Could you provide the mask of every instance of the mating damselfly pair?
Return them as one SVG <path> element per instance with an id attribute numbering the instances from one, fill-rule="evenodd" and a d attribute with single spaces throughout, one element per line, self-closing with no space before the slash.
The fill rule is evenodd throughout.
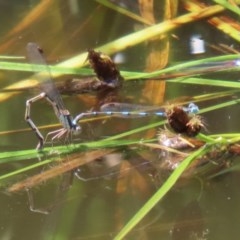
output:
<path id="1" fill-rule="evenodd" d="M 31 63 L 34 71 L 38 73 L 37 76 L 41 87 L 42 93 L 26 101 L 26 106 L 25 119 L 36 134 L 39 141 L 36 149 L 42 149 L 44 144 L 44 140 L 51 136 L 52 141 L 65 137 L 67 138 L 73 134 L 78 134 L 81 132 L 81 128 L 78 123 L 81 118 L 86 117 L 100 115 L 104 115 L 118 117 L 143 117 L 152 115 L 162 117 L 171 117 L 170 124 L 171 126 L 171 120 L 176 126 L 176 118 L 174 114 L 176 111 L 181 113 L 184 117 L 183 128 L 187 126 L 190 119 L 186 116 L 189 114 L 196 114 L 199 110 L 197 106 L 193 103 L 191 103 L 186 107 L 181 107 L 173 108 L 170 110 L 164 107 L 145 106 L 125 103 L 118 103 L 114 102 L 105 104 L 101 106 L 100 111 L 88 112 L 78 114 L 74 119 L 68 110 L 65 106 L 61 97 L 61 96 L 52 79 L 50 71 L 44 56 L 43 55 L 43 50 L 35 43 L 27 43 L 27 53 L 29 60 Z M 48 133 L 45 139 L 38 128 L 32 120 L 30 116 L 30 110 L 31 104 L 41 99 L 44 98 L 51 104 L 58 119 L 62 126 L 62 128 Z M 181 125 L 180 129 L 179 127 L 178 119 L 177 126 L 178 132 L 184 132 Z M 182 125 L 182 120 L 179 121 Z"/>

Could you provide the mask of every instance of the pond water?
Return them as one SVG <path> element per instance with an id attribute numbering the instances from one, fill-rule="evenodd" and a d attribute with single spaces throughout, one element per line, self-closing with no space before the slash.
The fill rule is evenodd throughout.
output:
<path id="1" fill-rule="evenodd" d="M 0 92 L 0 109 L 1 115 L 0 134 L 1 160 L 0 169 L 1 175 L 47 160 L 57 160 L 43 166 L 1 180 L 0 204 L 1 208 L 0 229 L 0 238 L 5 240 L 34 239 L 102 240 L 113 239 L 122 228 L 159 188 L 170 174 L 170 169 L 163 164 L 165 151 L 137 144 L 120 146 L 114 145 L 107 149 L 103 149 L 99 146 L 94 149 L 79 148 L 75 151 L 70 151 L 76 144 L 100 140 L 159 121 L 158 117 L 136 118 L 110 118 L 81 124 L 82 133 L 74 137 L 72 145 L 67 141 L 48 141 L 45 146 L 50 148 L 51 155 L 36 152 L 29 154 L 23 151 L 36 148 L 38 140 L 24 120 L 26 100 L 40 93 L 37 86 L 22 86 L 27 89 L 13 93 Z M 0 18 L 2 23 L 0 42 L 0 55 L 17 56 L 26 56 L 26 46 L 28 42 L 36 42 L 43 48 L 49 63 L 54 64 L 61 63 L 90 49 L 94 49 L 121 37 L 142 29 L 146 26 L 95 1 L 61 0 L 25 0 L 8 2 L 0 1 Z M 238 183 L 240 179 L 238 164 L 239 157 L 227 154 L 220 148 L 206 158 L 213 166 L 226 161 L 228 166 L 226 173 L 213 178 L 208 178 L 222 170 L 217 168 L 200 176 L 193 175 L 195 168 L 176 184 L 168 193 L 124 239 L 171 239 L 175 240 L 198 239 L 206 240 L 237 239 L 240 234 L 237 224 L 240 220 L 238 209 L 240 198 Z M 120 70 L 137 72 L 152 71 L 179 63 L 226 54 L 238 53 L 240 47 L 238 42 L 215 28 L 204 19 L 193 23 L 186 24 L 170 32 L 168 39 L 142 42 L 131 47 L 123 47 L 120 52 L 109 51 L 112 57 L 121 61 L 118 66 Z M 101 102 L 115 101 L 149 105 L 158 105 L 179 101 L 187 102 L 195 101 L 194 96 L 219 92 L 219 96 L 212 99 L 198 102 L 200 109 L 233 100 L 238 100 L 238 92 L 222 97 L 220 92 L 233 89 L 208 85 L 195 85 L 156 80 L 138 80 L 128 81 L 119 90 L 110 92 L 107 97 L 96 100 L 96 93 L 64 95 L 63 101 L 73 116 L 98 107 Z M 239 133 L 239 107 L 237 103 L 227 107 L 201 114 L 207 124 L 202 132 L 207 135 L 214 134 Z M 15 193 L 8 193 L 8 187 L 19 181 L 54 168 L 61 162 L 87 158 L 93 150 L 96 161 L 91 160 L 89 164 L 65 172 L 30 188 L 28 194 L 25 189 Z M 51 106 L 46 100 L 33 103 L 31 116 L 37 126 L 45 126 L 58 123 Z M 1 89 L 31 77 L 32 73 L 25 71 L 14 71 L 0 70 Z M 215 72 L 209 71 L 202 78 L 239 81 L 238 71 Z M 126 135 L 123 140 L 135 140 L 154 139 L 159 129 L 156 127 L 149 130 Z M 123 2 L 128 10 L 140 15 L 137 1 Z M 164 10 L 155 3 L 156 22 L 162 21 Z M 200 43 L 202 52 L 198 54 L 191 47 L 194 35 Z M 36 213 L 30 210 L 29 206 L 45 211 L 51 209 L 49 214 Z M 74 77 L 66 74 L 56 79 L 61 83 Z M 18 151 L 22 151 L 27 157 L 11 158 Z M 182 2 L 179 2 L 178 16 L 185 13 Z M 43 136 L 56 128 L 40 128 Z M 8 61 L 26 63 L 27 59 L 14 59 Z M 235 15 L 224 11 L 225 16 L 237 19 Z M 2 157 L 5 152 L 10 153 L 6 158 Z M 147 16 L 143 8 L 141 14 Z M 58 149 L 59 144 L 64 146 Z"/>

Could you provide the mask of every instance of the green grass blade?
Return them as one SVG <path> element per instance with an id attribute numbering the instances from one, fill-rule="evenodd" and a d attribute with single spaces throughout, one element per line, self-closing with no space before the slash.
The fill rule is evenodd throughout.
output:
<path id="1" fill-rule="evenodd" d="M 88 75 L 92 75 L 94 74 L 92 69 L 84 68 L 65 67 L 60 66 L 62 67 L 57 66 L 49 65 L 49 69 L 53 75 L 56 74 L 68 74 L 81 75 L 83 76 Z M 41 72 L 42 68 L 43 69 L 41 65 L 39 65 L 39 70 L 37 65 L 35 70 L 35 67 L 33 70 L 32 65 L 32 64 L 25 63 L 21 63 L 11 62 L 1 61 L 0 64 L 0 69 L 3 70 L 12 70 L 16 71 L 33 72 L 35 73 L 37 71 Z"/>
<path id="2" fill-rule="evenodd" d="M 52 147 L 50 148 L 45 148 L 42 153 L 34 149 L 32 150 L 26 150 L 11 152 L 0 153 L 0 159 L 1 164 L 6 163 L 23 160 L 26 160 L 36 158 L 45 159 L 45 160 L 33 164 L 0 176 L 0 180 L 2 180 L 16 175 L 39 167 L 48 164 L 59 159 L 55 155 L 50 154 L 53 149 Z M 139 140 L 123 140 L 107 141 L 101 140 L 103 141 L 98 141 L 94 142 L 77 144 L 73 147 L 71 146 L 65 147 L 67 146 L 58 146 L 54 147 L 54 152 L 62 155 L 60 156 L 68 155 L 71 153 L 79 152 L 79 153 L 83 152 L 87 150 L 105 148 L 113 148 L 118 147 L 129 146 L 135 144 L 139 144 L 140 142 Z M 157 140 L 155 139 L 149 139 L 147 140 L 141 140 L 141 144 L 142 143 L 149 143 Z"/>
<path id="3" fill-rule="evenodd" d="M 180 71 L 185 71 L 191 68 L 202 66 L 200 65 L 210 63 L 219 62 L 219 71 L 225 71 L 230 69 L 227 67 L 222 68 L 221 61 L 222 65 L 225 61 L 236 60 L 240 59 L 238 54 L 231 54 L 227 55 L 219 56 L 215 57 L 211 57 L 198 60 L 190 61 L 184 63 L 176 64 L 173 66 L 163 69 L 149 73 L 134 72 L 126 71 L 121 71 L 121 73 L 125 78 L 127 80 L 133 80 L 145 78 L 152 78 L 160 76 L 164 74 L 177 72 Z M 92 69 L 75 67 L 73 66 L 62 66 L 58 65 L 54 66 L 49 64 L 49 69 L 53 75 L 64 74 L 70 74 L 86 76 L 92 75 L 94 74 Z M 0 64 L 0 70 L 9 70 L 18 71 L 33 72 L 32 65 L 26 63 L 6 62 L 2 61 Z M 39 65 L 39 71 L 43 70 L 42 69 L 41 65 Z M 239 70 L 239 67 L 234 67 L 234 70 Z M 34 71 L 35 73 L 35 68 Z M 195 73 L 198 74 L 200 73 Z"/>
<path id="4" fill-rule="evenodd" d="M 112 3 L 108 0 L 94 0 L 97 2 L 111 9 L 116 11 L 117 12 L 129 17 L 130 18 L 135 20 L 141 23 L 148 25 L 152 25 L 152 23 L 146 19 L 122 7 L 117 6 L 116 4 Z"/>
<path id="5" fill-rule="evenodd" d="M 18 174 L 20 174 L 33 169 L 37 168 L 41 166 L 43 166 L 50 163 L 51 162 L 53 161 L 50 159 L 48 160 L 46 160 L 39 162 L 36 163 L 23 168 L 21 168 L 19 169 L 8 173 L 0 176 L 0 180 L 6 179 L 14 176 Z"/>
<path id="6" fill-rule="evenodd" d="M 240 11 L 239 7 L 236 6 L 230 3 L 232 1 L 222 0 L 213 0 L 214 2 L 220 5 L 233 12 L 240 16 Z"/>
<path id="7" fill-rule="evenodd" d="M 240 88 L 240 82 L 228 81 L 222 80 L 208 79 L 200 78 L 196 78 L 190 77 L 192 78 L 187 78 L 173 79 L 169 80 L 169 82 L 173 82 L 189 84 L 205 85 L 212 86 L 220 87 L 235 88 Z"/>
<path id="8" fill-rule="evenodd" d="M 232 100 L 218 104 L 211 106 L 205 108 L 200 110 L 200 113 L 203 113 L 212 111 L 226 107 L 231 106 L 237 104 L 239 104 L 240 103 L 240 99 L 234 99 L 236 100 Z"/>
<path id="9" fill-rule="evenodd" d="M 209 148 L 207 147 L 202 147 L 193 153 L 184 160 L 179 166 L 170 176 L 163 184 L 161 187 L 148 201 L 136 214 L 125 226 L 114 239 L 115 240 L 120 240 L 124 238 L 144 217 L 167 193 L 174 185 L 193 160 L 207 152 Z"/>
<path id="10" fill-rule="evenodd" d="M 190 61 L 183 63 L 177 64 L 173 66 L 163 69 L 159 70 L 149 73 L 130 73 L 129 71 L 128 75 L 125 75 L 126 80 L 135 80 L 139 78 L 155 78 L 164 74 L 172 73 L 177 72 L 184 71 L 188 70 L 190 75 L 191 73 L 191 69 L 196 70 L 194 67 L 198 67 L 204 64 L 206 66 L 209 62 L 209 64 L 212 63 L 219 62 L 218 70 L 221 71 L 229 70 L 230 69 L 239 70 L 240 68 L 236 66 L 234 68 L 233 66 L 229 66 L 223 67 L 223 65 L 225 61 L 238 60 L 239 58 L 239 54 L 228 54 L 230 55 L 225 55 L 221 56 L 211 57 L 198 60 Z M 204 65 L 203 68 L 198 70 L 200 71 L 194 75 L 199 75 L 201 72 L 201 70 L 204 71 Z"/>
<path id="11" fill-rule="evenodd" d="M 11 59 L 12 61 L 12 59 L 16 60 L 17 58 L 17 60 L 21 59 L 19 60 L 25 59 L 25 56 L 14 56 L 0 55 L 0 59 Z"/>
<path id="12" fill-rule="evenodd" d="M 57 154 L 68 154 L 76 152 L 80 152 L 84 150 L 87 150 L 100 148 L 104 148 L 119 147 L 137 144 L 140 142 L 140 140 L 113 140 L 111 136 L 108 138 L 103 140 L 91 142 L 74 144 L 65 146 L 66 145 L 51 147 L 45 147 L 43 151 L 40 152 L 35 149 L 22 150 L 9 152 L 4 152 L 0 153 L 0 164 L 13 162 L 16 161 L 27 160 L 35 158 L 45 158 L 53 155 L 52 152 L 56 155 Z M 136 132 L 143 131 L 143 129 L 138 128 L 133 130 L 125 133 L 131 136 L 132 132 Z M 122 135 L 120 134 L 115 136 L 114 135 L 114 139 L 117 139 L 122 137 Z M 150 139 L 147 139 L 149 140 L 141 140 L 142 143 L 143 142 L 150 142 L 154 140 Z"/>

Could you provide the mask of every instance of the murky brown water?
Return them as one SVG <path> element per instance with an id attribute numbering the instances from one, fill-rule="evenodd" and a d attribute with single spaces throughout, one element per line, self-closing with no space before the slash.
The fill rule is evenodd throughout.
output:
<path id="1" fill-rule="evenodd" d="M 81 168 L 79 174 L 86 181 L 80 180 L 69 173 L 54 178 L 30 190 L 36 207 L 45 209 L 54 204 L 51 214 L 45 215 L 29 211 L 29 201 L 26 191 L 10 194 L 6 190 L 7 186 L 17 181 L 18 177 L 2 181 L 0 204 L 1 208 L 0 239 L 75 239 L 113 239 L 116 234 L 156 191 L 161 184 L 156 162 L 159 158 L 159 152 L 143 148 L 137 149 L 119 148 L 115 153 Z M 0 55 L 24 55 L 27 42 L 38 42 L 44 49 L 49 62 L 54 63 L 66 60 L 91 48 L 95 48 L 136 30 L 139 26 L 136 22 L 100 5 L 95 1 L 24 1 L 0 2 L 0 18 L 2 25 L 0 32 Z M 239 180 L 239 171 L 234 171 L 211 180 L 192 178 L 180 182 L 166 196 L 129 235 L 126 239 L 172 239 L 176 240 L 197 239 L 238 239 L 239 231 L 237 224 L 239 220 L 238 206 L 240 201 Z M 177 37 L 171 37 L 170 63 L 201 58 L 200 55 L 191 54 L 189 46 L 191 35 L 200 33 L 207 44 L 202 57 L 220 55 L 218 51 L 214 50 L 209 46 L 220 43 L 240 49 L 238 43 L 204 23 L 199 22 L 174 31 Z M 87 142 L 100 139 L 145 125 L 159 119 L 150 117 L 146 119 L 114 119 L 83 124 L 83 132 L 75 142 Z M 24 120 L 25 101 L 34 95 L 39 89 L 29 89 L 1 101 L 0 107 L 1 117 L 0 131 L 5 131 L 29 128 Z M 203 114 L 207 124 L 208 134 L 216 133 L 239 132 L 239 106 L 237 105 Z M 139 104 L 156 104 L 156 97 L 153 92 L 145 95 L 143 89 L 148 89 L 146 81 L 131 81 L 118 91 L 118 97 L 114 94 L 114 99 Z M 38 142 L 33 132 L 27 131 L 1 135 L 0 147 L 2 153 L 19 150 L 34 149 Z M 165 95 L 160 97 L 166 102 L 172 99 L 210 93 L 226 89 L 208 86 L 167 83 Z M 145 67 L 145 60 L 150 50 L 144 43 L 123 51 L 124 62 L 118 66 L 121 70 L 142 71 Z M 65 104 L 74 116 L 83 111 L 87 111 L 96 105 L 95 97 L 87 95 L 79 96 L 63 96 Z M 38 126 L 58 123 L 51 108 L 45 100 L 33 105 L 32 116 Z M 15 71 L 0 71 L 1 87 L 15 83 L 30 76 L 30 73 Z M 34 157 L 23 161 L 8 162 L 0 165 L 0 173 L 4 174 L 39 161 L 37 152 Z M 52 163 L 44 168 L 39 168 L 20 175 L 19 180 L 53 167 L 58 164 Z M 222 74 L 208 75 L 208 77 L 224 79 L 239 79 L 236 73 L 227 72 Z M 126 139 L 141 139 L 155 136 L 155 131 L 135 134 Z M 227 100 L 220 98 L 212 101 L 201 103 L 200 108 Z M 62 160 L 71 159 L 70 155 L 63 155 L 58 151 L 54 156 Z M 42 129 L 44 135 L 50 130 Z M 41 157 L 42 162 L 48 157 Z"/>

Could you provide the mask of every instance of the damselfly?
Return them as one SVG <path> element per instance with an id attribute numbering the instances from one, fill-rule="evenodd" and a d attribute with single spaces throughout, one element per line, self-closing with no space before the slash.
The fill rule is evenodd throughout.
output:
<path id="1" fill-rule="evenodd" d="M 85 117 L 98 116 L 103 115 L 122 118 L 132 118 L 141 117 L 152 116 L 167 117 L 167 115 L 168 107 L 150 106 L 146 106 L 134 104 L 126 103 L 110 102 L 112 103 L 107 103 L 101 106 L 100 111 L 95 111 L 82 113 L 76 116 L 74 120 L 74 124 L 78 124 L 77 123 L 81 118 Z M 191 103 L 186 107 L 181 107 L 182 110 L 188 114 L 195 114 L 199 112 L 199 109 L 197 105 L 193 103 Z"/>
<path id="2" fill-rule="evenodd" d="M 52 140 L 62 138 L 65 134 L 67 138 L 71 133 L 77 133 L 81 130 L 80 126 L 76 124 L 69 112 L 65 107 L 62 99 L 57 89 L 52 80 L 51 75 L 46 62 L 45 58 L 44 58 L 42 49 L 35 43 L 27 43 L 27 51 L 28 57 L 30 61 L 33 65 L 32 66 L 34 71 L 39 73 L 35 76 L 37 76 L 41 87 L 42 93 L 26 101 L 25 119 L 32 129 L 36 134 L 39 141 L 38 146 L 37 144 L 37 149 L 42 149 L 44 142 L 44 138 L 39 130 L 35 124 L 32 120 L 30 116 L 30 107 L 32 103 L 44 98 L 51 104 L 53 108 L 56 115 L 63 127 L 63 128 L 57 130 L 49 133 L 48 132 L 47 136 L 52 135 Z"/>

